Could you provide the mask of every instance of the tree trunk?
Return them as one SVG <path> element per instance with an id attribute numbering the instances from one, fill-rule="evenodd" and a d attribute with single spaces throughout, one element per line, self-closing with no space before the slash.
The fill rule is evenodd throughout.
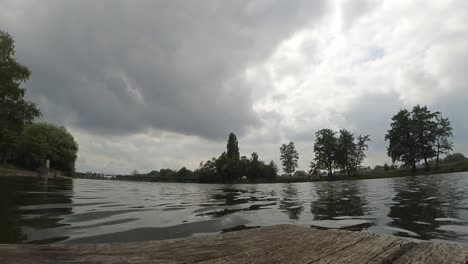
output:
<path id="1" fill-rule="evenodd" d="M 429 166 L 426 156 L 424 159 L 425 165 L 425 169 L 428 170 L 429 170 Z"/>
<path id="2" fill-rule="evenodd" d="M 413 161 L 411 165 L 412 167 L 412 172 L 416 172 L 416 163 L 414 162 Z"/>
<path id="3" fill-rule="evenodd" d="M 436 162 L 436 170 L 438 170 L 439 164 L 440 147 L 438 143 L 437 147 Z"/>

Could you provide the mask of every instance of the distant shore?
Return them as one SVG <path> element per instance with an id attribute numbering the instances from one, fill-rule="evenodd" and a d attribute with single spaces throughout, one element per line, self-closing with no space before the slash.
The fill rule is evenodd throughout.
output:
<path id="1" fill-rule="evenodd" d="M 331 178 L 327 176 L 313 176 L 309 178 L 308 176 L 279 176 L 273 179 L 259 179 L 254 181 L 250 180 L 239 180 L 232 182 L 208 181 L 207 180 L 194 177 L 179 178 L 150 176 L 144 174 L 140 175 L 119 175 L 111 177 L 103 177 L 78 173 L 77 174 L 76 178 L 111 180 L 129 181 L 152 182 L 161 182 L 184 183 L 211 183 L 216 184 L 220 183 L 239 184 L 275 183 L 315 182 L 324 181 L 358 180 L 402 177 L 437 174 L 442 174 L 468 171 L 468 160 L 461 161 L 446 163 L 442 163 L 438 169 L 433 168 L 429 170 L 422 168 L 414 172 L 410 169 L 380 170 L 371 170 L 365 173 L 362 173 L 355 176 L 336 175 Z"/>

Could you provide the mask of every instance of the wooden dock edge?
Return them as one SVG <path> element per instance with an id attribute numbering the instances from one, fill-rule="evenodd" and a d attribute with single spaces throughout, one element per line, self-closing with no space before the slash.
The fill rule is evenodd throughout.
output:
<path id="1" fill-rule="evenodd" d="M 0 263 L 118 263 L 240 263 L 358 263 L 453 263 L 468 264 L 468 247 L 456 244 L 431 242 L 422 242 L 363 232 L 355 232 L 339 230 L 316 230 L 304 227 L 289 225 L 276 225 L 273 226 L 199 237 L 171 240 L 123 243 L 30 245 L 18 244 L 0 245 Z"/>

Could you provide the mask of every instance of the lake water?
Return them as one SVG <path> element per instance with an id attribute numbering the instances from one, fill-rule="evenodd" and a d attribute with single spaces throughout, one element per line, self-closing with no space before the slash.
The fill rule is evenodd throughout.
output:
<path id="1" fill-rule="evenodd" d="M 129 182 L 77 179 L 73 181 L 7 177 L 0 178 L 0 243 L 86 243 L 139 241 L 186 237 L 278 224 L 292 224 L 315 228 L 340 228 L 428 240 L 439 240 L 468 243 L 468 173 L 454 173 L 452 174 L 369 180 L 307 183 L 238 185 Z"/>

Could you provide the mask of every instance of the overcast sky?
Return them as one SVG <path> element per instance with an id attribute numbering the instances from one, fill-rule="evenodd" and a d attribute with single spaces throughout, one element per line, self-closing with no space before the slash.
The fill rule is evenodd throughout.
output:
<path id="1" fill-rule="evenodd" d="M 146 1 L 50 0 L 22 1 L 0 0 L 0 28 L 15 36 L 18 61 L 30 67 L 32 74 L 26 85 L 28 98 L 38 104 L 44 115 L 42 120 L 66 126 L 74 135 L 80 146 L 77 170 L 113 173 L 127 173 L 134 169 L 144 172 L 154 169 L 187 167 L 193 169 L 202 161 L 224 152 L 229 131 L 238 136 L 241 155 L 249 156 L 255 150 L 262 160 L 275 160 L 279 165 L 279 145 L 294 140 L 300 152 L 300 169 L 305 169 L 313 156 L 314 133 L 321 128 L 346 128 L 356 133 L 370 134 L 372 140 L 365 164 L 371 166 L 388 162 L 384 137 L 392 116 L 401 108 L 421 104 L 442 112 L 453 121 L 455 151 L 468 153 L 468 119 L 465 114 L 468 97 L 468 1 L 393 0 L 389 1 L 358 0 L 250 1 Z"/>

